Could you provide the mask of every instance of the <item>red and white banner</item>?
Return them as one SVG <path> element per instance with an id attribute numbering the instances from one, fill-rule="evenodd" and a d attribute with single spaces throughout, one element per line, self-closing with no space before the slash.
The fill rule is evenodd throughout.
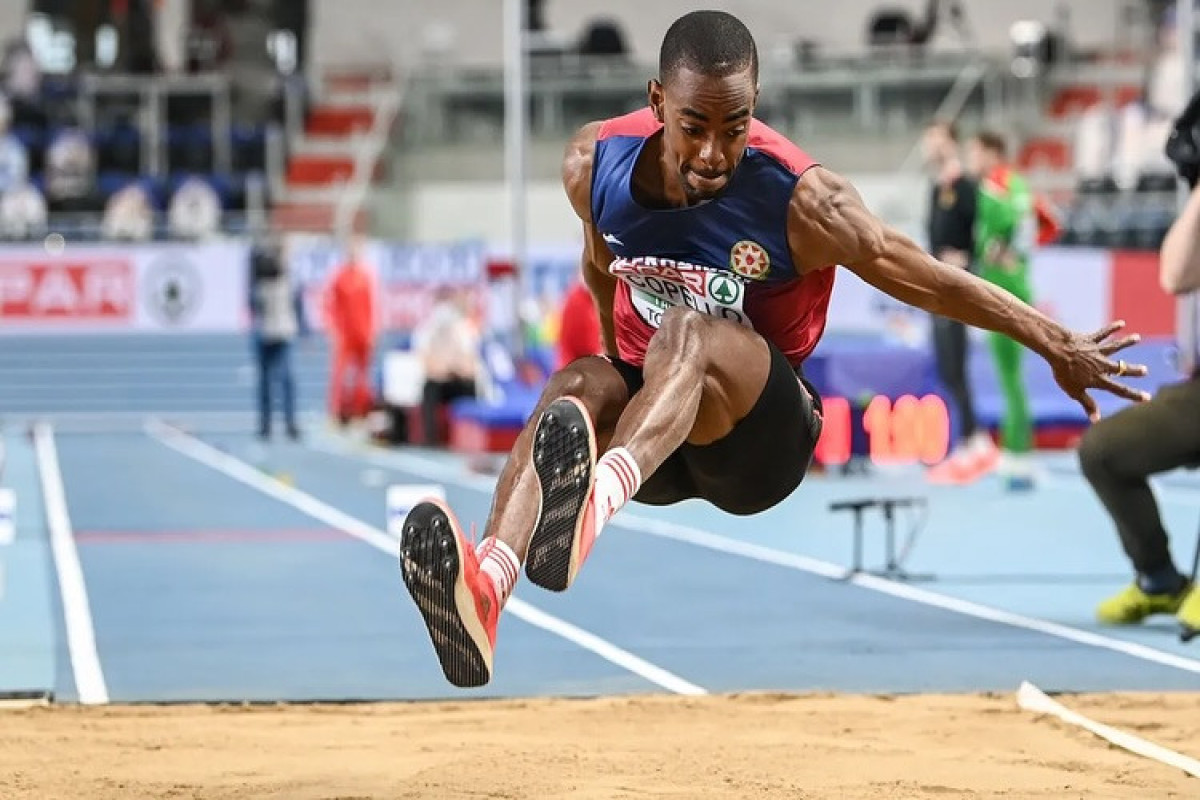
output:
<path id="1" fill-rule="evenodd" d="M 239 243 L 218 243 L 197 245 L 173 244 L 132 247 L 68 246 L 62 253 L 48 254 L 44 248 L 18 247 L 0 249 L 0 333 L 39 332 L 109 332 L 234 331 L 245 328 L 247 247 Z"/>

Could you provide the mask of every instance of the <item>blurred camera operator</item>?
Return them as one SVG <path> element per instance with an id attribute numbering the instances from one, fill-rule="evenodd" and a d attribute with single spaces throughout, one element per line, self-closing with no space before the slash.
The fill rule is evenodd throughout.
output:
<path id="1" fill-rule="evenodd" d="M 296 336 L 308 333 L 300 289 L 291 278 L 281 242 L 272 238 L 260 242 L 253 248 L 250 260 L 250 307 L 253 323 L 254 343 L 258 377 L 259 438 L 266 440 L 271 436 L 272 387 L 277 382 L 283 394 L 283 409 L 286 431 L 289 438 L 296 439 L 300 436 L 295 409 L 295 384 L 291 360 L 291 345 Z"/>
<path id="2" fill-rule="evenodd" d="M 1196 326 L 1200 296 L 1193 295 L 1181 301 L 1178 328 L 1180 381 L 1162 387 L 1151 401 L 1129 407 L 1091 427 L 1080 444 L 1079 457 L 1083 472 L 1114 521 L 1124 549 L 1137 573 L 1132 585 L 1098 605 L 1098 620 L 1108 624 L 1135 624 L 1154 614 L 1175 614 L 1185 639 L 1200 632 L 1200 592 L 1172 561 L 1166 533 L 1147 477 L 1180 467 L 1200 465 L 1200 331 Z M 1190 190 L 1186 204 L 1165 238 L 1160 251 L 1160 281 L 1165 291 L 1180 296 L 1200 289 L 1200 145 L 1200 93 L 1196 94 L 1173 126 L 1165 151 Z"/>

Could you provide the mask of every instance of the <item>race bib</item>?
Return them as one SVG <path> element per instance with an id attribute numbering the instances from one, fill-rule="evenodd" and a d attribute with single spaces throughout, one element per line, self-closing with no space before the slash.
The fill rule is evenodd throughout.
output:
<path id="1" fill-rule="evenodd" d="M 744 309 L 746 286 L 741 277 L 728 270 L 720 270 L 671 259 L 652 257 L 638 257 L 630 259 L 616 258 L 609 267 L 610 273 L 630 286 L 633 307 L 643 321 L 654 328 L 660 327 L 663 313 L 672 306 L 685 306 L 705 314 L 753 327 Z"/>

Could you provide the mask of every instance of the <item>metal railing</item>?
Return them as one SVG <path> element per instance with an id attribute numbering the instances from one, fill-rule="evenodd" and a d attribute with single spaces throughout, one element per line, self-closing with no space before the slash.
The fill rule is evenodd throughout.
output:
<path id="1" fill-rule="evenodd" d="M 977 56 L 958 55 L 921 58 L 840 57 L 783 64 L 763 62 L 761 108 L 789 117 L 806 117 L 805 125 L 820 125 L 823 121 L 864 131 L 877 130 L 887 114 L 905 115 L 911 97 L 940 95 L 956 85 L 965 70 L 983 69 L 985 73 L 1000 72 L 1000 61 Z M 569 55 L 536 56 L 531 59 L 528 89 L 530 100 L 530 135 L 560 137 L 585 120 L 581 116 L 605 107 L 615 112 L 644 103 L 646 78 L 656 74 L 656 66 L 620 60 Z M 499 69 L 438 67 L 415 70 L 409 77 L 409 105 L 413 108 L 412 125 L 405 130 L 413 143 L 447 141 L 470 129 L 469 121 L 482 121 L 500 130 L 504 111 L 503 71 Z"/>
<path id="2" fill-rule="evenodd" d="M 343 238 L 351 233 L 356 217 L 363 208 L 374 178 L 376 166 L 384 153 L 403 100 L 404 92 L 402 85 L 387 85 L 371 91 L 371 105 L 374 110 L 372 127 L 366 134 L 354 140 L 354 167 L 350 178 L 342 185 L 334 216 L 334 231 Z"/>
<path id="3" fill-rule="evenodd" d="M 80 122 L 87 131 L 95 131 L 101 97 L 137 96 L 138 121 L 141 132 L 141 172 L 147 175 L 157 175 L 166 171 L 168 145 L 166 100 L 170 97 L 203 95 L 211 98 L 212 112 L 209 121 L 212 133 L 214 164 L 217 171 L 227 173 L 232 172 L 232 149 L 230 135 L 232 124 L 231 90 L 229 77 L 221 74 L 166 76 L 142 76 L 83 74 L 79 79 L 77 103 Z"/>

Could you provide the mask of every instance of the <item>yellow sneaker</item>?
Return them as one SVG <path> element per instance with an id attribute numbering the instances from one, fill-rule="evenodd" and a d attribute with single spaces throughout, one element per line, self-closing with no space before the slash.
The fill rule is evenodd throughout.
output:
<path id="1" fill-rule="evenodd" d="M 1200 588 L 1194 585 L 1186 593 L 1176 613 L 1176 617 L 1181 626 L 1181 639 L 1185 642 L 1200 634 Z"/>
<path id="2" fill-rule="evenodd" d="M 1124 625 L 1140 623 L 1147 617 L 1157 614 L 1175 614 L 1179 612 L 1189 594 L 1190 587 L 1176 594 L 1147 594 L 1135 582 L 1115 595 L 1101 602 L 1096 611 L 1098 620 L 1103 624 L 1116 625 Z M 1196 626 L 1200 628 L 1200 592 L 1190 592 L 1193 598 L 1193 614 Z"/>

